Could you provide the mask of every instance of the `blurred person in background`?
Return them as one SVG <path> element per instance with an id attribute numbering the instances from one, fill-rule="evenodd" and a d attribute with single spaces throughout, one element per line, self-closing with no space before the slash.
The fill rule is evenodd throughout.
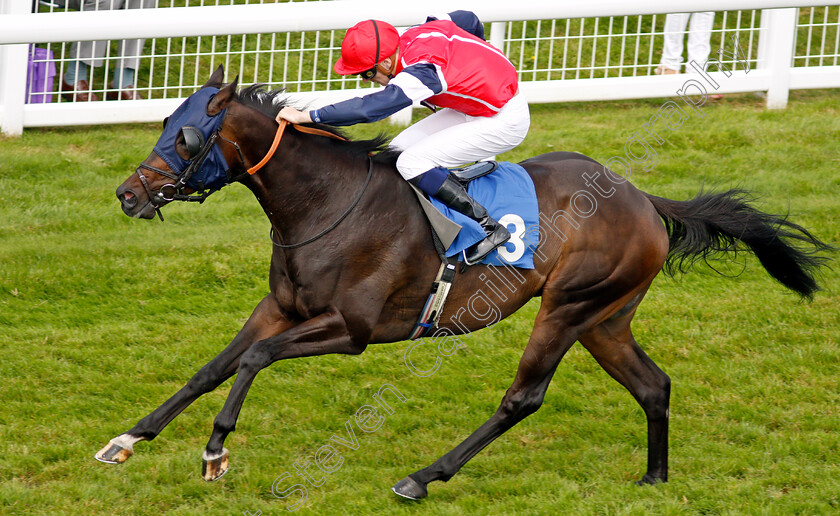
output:
<path id="1" fill-rule="evenodd" d="M 77 101 L 96 101 L 100 98 L 91 91 L 90 78 L 90 67 L 97 67 L 102 65 L 109 46 L 109 40 L 76 42 L 72 44 L 69 57 L 73 61 L 69 62 L 62 80 L 61 89 L 66 99 Z M 141 39 L 120 40 L 117 60 L 113 69 L 113 75 L 106 96 L 110 100 L 130 100 L 143 98 L 135 91 L 137 71 L 145 40 Z M 156 0 L 67 0 L 67 8 L 85 11 L 155 8 Z"/>
<path id="2" fill-rule="evenodd" d="M 710 51 L 710 41 L 715 12 L 699 12 L 697 13 L 677 13 L 667 14 L 664 29 L 664 45 L 660 64 L 653 72 L 658 75 L 676 74 L 682 71 L 682 58 L 686 27 L 689 28 L 687 45 L 688 57 L 686 63 L 694 61 L 703 67 L 708 59 Z M 694 71 L 687 63 L 685 72 Z"/>

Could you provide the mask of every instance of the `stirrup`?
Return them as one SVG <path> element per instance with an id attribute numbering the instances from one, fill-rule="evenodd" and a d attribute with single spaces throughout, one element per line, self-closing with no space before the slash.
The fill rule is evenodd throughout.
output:
<path id="1" fill-rule="evenodd" d="M 475 263 L 471 263 L 468 259 L 466 255 L 466 249 L 465 249 L 461 251 L 463 262 L 466 266 L 472 266 L 477 264 Z"/>

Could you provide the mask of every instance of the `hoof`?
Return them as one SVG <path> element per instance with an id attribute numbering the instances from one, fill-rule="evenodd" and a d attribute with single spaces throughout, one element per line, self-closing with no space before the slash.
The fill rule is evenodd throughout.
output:
<path id="1" fill-rule="evenodd" d="M 133 455 L 133 450 L 130 448 L 125 448 L 111 441 L 95 455 L 95 459 L 101 462 L 111 464 L 119 464 L 124 462 Z"/>
<path id="2" fill-rule="evenodd" d="M 426 497 L 428 493 L 426 486 L 416 481 L 409 476 L 404 478 L 392 487 L 392 491 L 399 496 L 413 500 L 419 500 Z"/>
<path id="3" fill-rule="evenodd" d="M 202 476 L 204 480 L 209 482 L 217 480 L 223 476 L 229 470 L 229 451 L 224 447 L 220 456 L 214 458 L 210 458 L 205 451 L 203 459 L 202 472 Z"/>
<path id="4" fill-rule="evenodd" d="M 659 477 L 655 477 L 647 474 L 640 480 L 635 482 L 635 485 L 640 486 L 661 484 L 666 482 L 667 480 Z"/>

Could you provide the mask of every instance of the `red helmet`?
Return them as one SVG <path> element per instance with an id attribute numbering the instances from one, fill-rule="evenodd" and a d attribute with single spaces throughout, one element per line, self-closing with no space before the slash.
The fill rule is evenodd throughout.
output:
<path id="1" fill-rule="evenodd" d="M 341 49 L 341 56 L 335 64 L 334 69 L 338 74 L 345 75 L 357 74 L 372 69 L 380 62 L 393 54 L 398 49 L 399 35 L 396 29 L 389 23 L 377 20 L 365 20 L 347 30 Z"/>

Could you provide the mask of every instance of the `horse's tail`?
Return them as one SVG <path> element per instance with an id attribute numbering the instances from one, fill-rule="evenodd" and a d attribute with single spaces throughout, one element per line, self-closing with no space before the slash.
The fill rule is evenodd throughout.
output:
<path id="1" fill-rule="evenodd" d="M 803 227 L 787 220 L 785 216 L 776 216 L 759 211 L 750 204 L 751 198 L 748 192 L 737 189 L 719 193 L 701 193 L 693 199 L 686 201 L 676 201 L 645 194 L 664 221 L 669 235 L 669 251 L 664 270 L 670 274 L 679 271 L 683 272 L 700 259 L 706 260 L 711 254 L 737 250 L 739 240 L 752 251 L 771 276 L 804 298 L 811 299 L 816 291 L 820 290 L 815 278 L 816 270 L 827 262 L 828 258 L 819 253 L 835 250 L 831 246 L 819 240 Z"/>

